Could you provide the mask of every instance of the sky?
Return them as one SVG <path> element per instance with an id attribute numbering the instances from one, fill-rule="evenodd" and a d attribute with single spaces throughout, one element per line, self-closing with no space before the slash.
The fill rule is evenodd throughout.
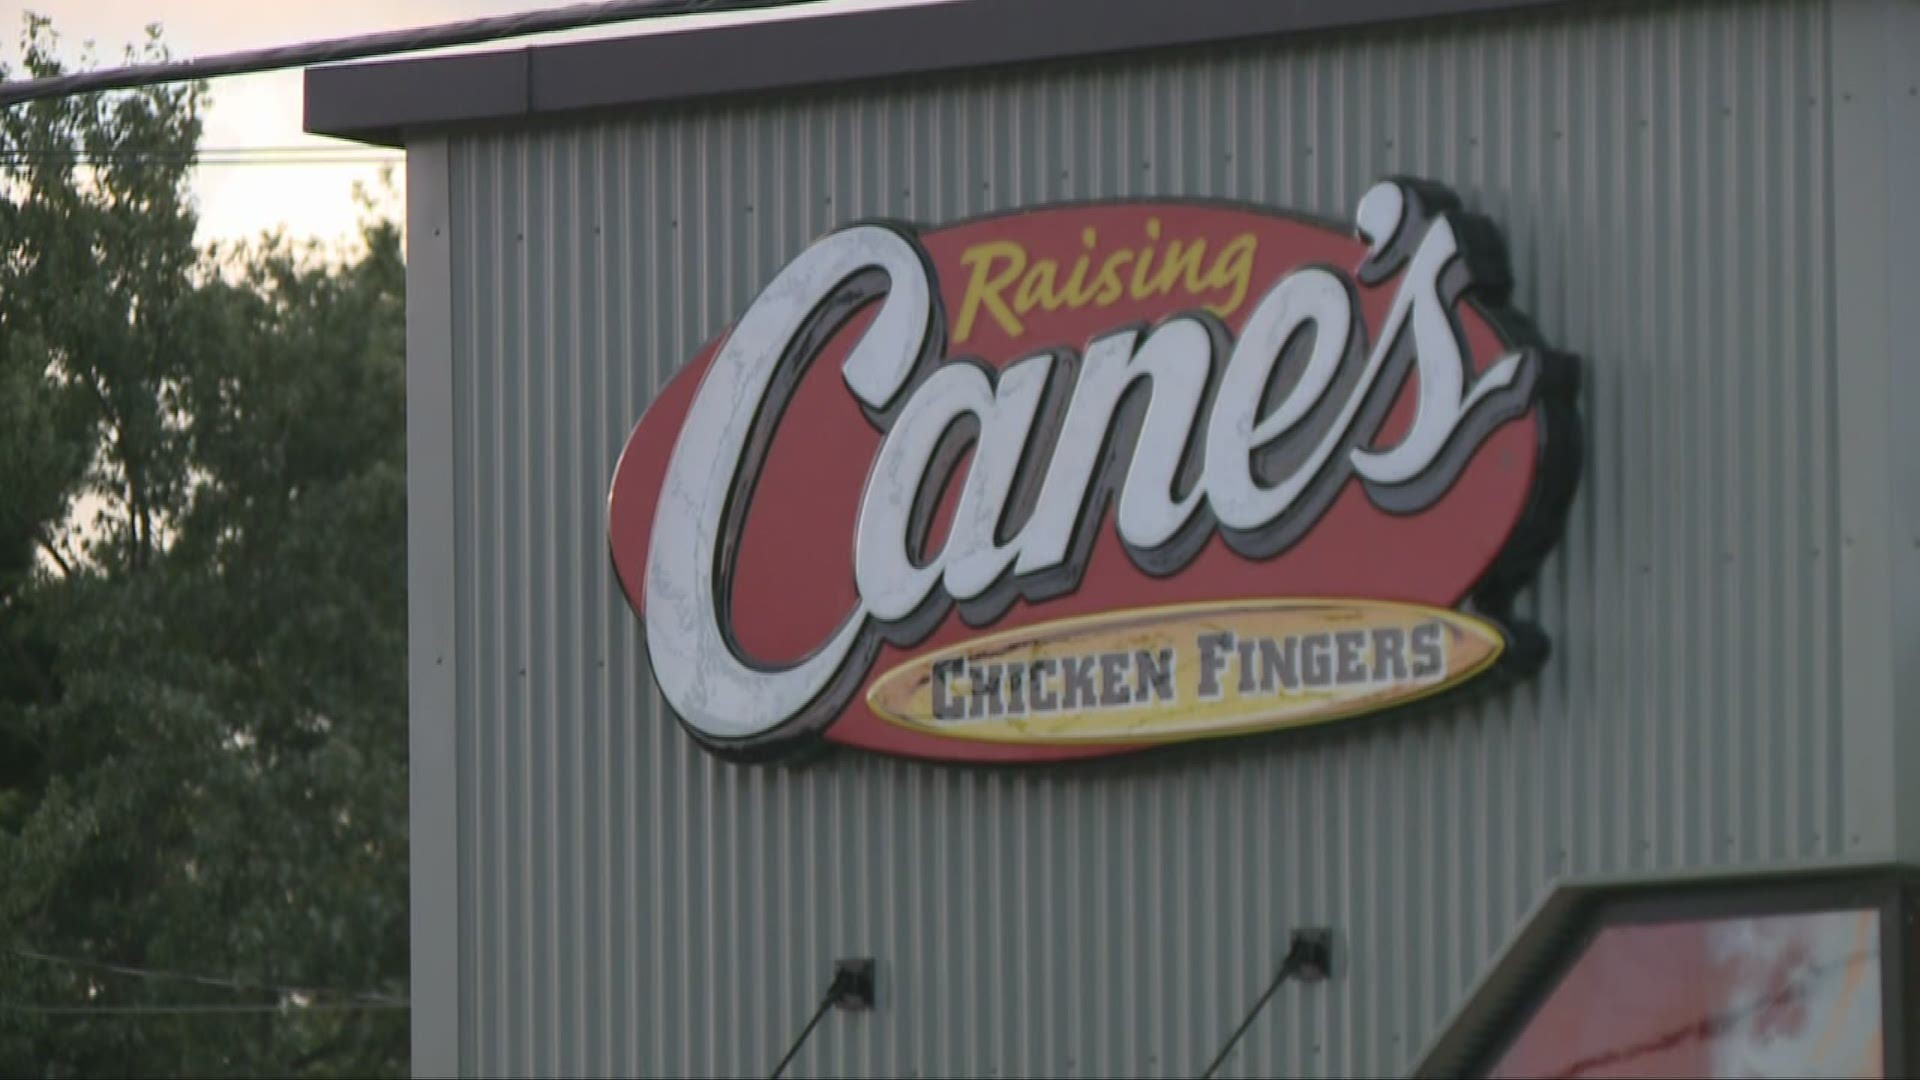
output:
<path id="1" fill-rule="evenodd" d="M 383 203 L 397 218 L 405 185 L 401 153 L 305 134 L 301 129 L 303 75 L 297 70 L 213 80 L 202 145 L 205 150 L 302 146 L 305 157 L 290 162 L 202 165 L 194 178 L 202 242 L 250 240 L 269 230 L 281 230 L 291 237 L 329 242 L 353 236 L 360 212 L 352 196 L 356 182 L 378 192 L 381 170 L 392 169 L 394 194 Z M 81 43 L 91 38 L 103 63 L 118 59 L 125 45 L 143 40 L 145 26 L 159 22 L 172 55 L 183 58 L 564 6 L 567 0 L 239 0 L 0 0 L 0 55 L 11 64 L 19 58 L 18 39 L 26 11 L 48 16 L 63 37 L 69 56 L 78 58 Z M 517 39 L 491 48 L 796 16 L 792 13 L 738 13 L 684 17 Z M 892 6 L 930 0 L 826 0 L 806 7 L 812 13 Z"/>

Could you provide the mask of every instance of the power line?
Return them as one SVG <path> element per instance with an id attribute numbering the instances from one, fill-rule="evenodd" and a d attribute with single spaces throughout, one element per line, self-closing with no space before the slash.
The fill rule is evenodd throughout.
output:
<path id="1" fill-rule="evenodd" d="M 202 168 L 249 167 L 301 167 L 403 165 L 406 157 L 402 153 L 328 147 L 218 147 L 193 150 L 144 149 L 89 150 L 74 148 L 22 148 L 0 149 L 0 167 L 22 166 L 53 162 L 92 166 L 140 162 L 180 163 Z"/>
<path id="2" fill-rule="evenodd" d="M 179 160 L 198 167 L 218 168 L 235 166 L 300 167 L 390 165 L 404 165 L 404 158 L 399 156 L 384 156 L 338 154 L 331 156 L 292 159 L 271 157 L 197 157 L 174 159 L 148 159 L 153 160 Z M 114 162 L 138 161 L 143 159 L 132 157 L 101 159 L 74 154 L 65 159 L 80 165 L 102 165 Z M 14 158 L 0 151 L 0 165 L 20 165 L 50 160 L 46 157 Z"/>
<path id="3" fill-rule="evenodd" d="M 318 146 L 204 146 L 192 149 L 177 149 L 132 147 L 97 150 L 69 147 L 22 147 L 0 148 L 0 156 L 15 157 L 63 157 L 79 155 L 95 158 L 198 158 L 208 156 L 263 156 L 295 158 L 340 156 L 343 152 L 339 146 L 322 145 Z M 404 156 L 400 151 L 367 151 L 348 151 L 359 155 L 398 159 Z"/>
<path id="4" fill-rule="evenodd" d="M 818 0 L 611 0 L 524 13 L 222 54 L 195 59 L 144 64 L 0 84 L 0 106 L 87 92 L 135 88 L 223 76 L 254 73 L 457 46 L 488 43 L 519 36 L 587 28 L 619 22 L 675 15 L 789 6 Z"/>
<path id="5" fill-rule="evenodd" d="M 0 1002 L 0 1011 L 44 1015 L 130 1015 L 251 1014 L 308 1011 L 352 1012 L 408 1010 L 411 1005 L 404 1003 L 346 1001 L 342 1002 L 314 1002 L 303 1005 L 269 1004 L 160 1005 L 51 1006 L 34 1004 L 17 1004 Z"/>
<path id="6" fill-rule="evenodd" d="M 296 986 L 117 963 L 91 959 L 58 955 L 14 945 L 10 951 L 28 959 L 72 967 L 104 971 L 141 978 L 178 981 L 213 987 L 316 997 L 331 995 L 367 1002 L 404 1006 L 404 999 L 373 991 L 350 991 L 328 988 Z"/>
<path id="7" fill-rule="evenodd" d="M 315 167 L 338 166 L 362 166 L 388 164 L 402 164 L 405 159 L 392 157 L 354 157 L 342 156 L 297 160 L 285 160 L 268 158 L 252 159 L 197 159 L 192 162 L 194 166 L 204 168 L 247 167 Z"/>
<path id="8" fill-rule="evenodd" d="M 267 158 L 257 159 L 201 159 L 191 162 L 195 167 L 206 168 L 249 167 L 306 167 L 361 166 L 402 163 L 404 159 L 388 157 L 348 157 L 344 156 L 303 160 L 283 160 Z"/>

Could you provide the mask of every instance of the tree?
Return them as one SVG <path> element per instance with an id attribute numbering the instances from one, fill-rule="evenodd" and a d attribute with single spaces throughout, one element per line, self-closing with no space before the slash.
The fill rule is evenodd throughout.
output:
<path id="1" fill-rule="evenodd" d="M 197 250 L 187 181 L 206 95 L 201 87 L 171 87 L 45 101 L 0 113 L 0 1070 L 10 1075 L 369 1075 L 406 1071 L 406 998 L 403 266 L 397 227 L 373 220 L 345 259 L 276 239 L 231 252 Z M 28 18 L 22 67 L 34 76 L 59 73 L 58 41 L 45 21 Z M 157 30 L 140 55 L 164 55 Z"/>

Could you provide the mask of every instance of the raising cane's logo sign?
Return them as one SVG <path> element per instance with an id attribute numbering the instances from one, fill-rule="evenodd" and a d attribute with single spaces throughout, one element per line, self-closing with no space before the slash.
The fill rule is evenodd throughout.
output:
<path id="1" fill-rule="evenodd" d="M 1496 231 L 1430 183 L 1390 179 L 1363 194 L 1353 230 L 1253 208 L 1184 201 L 1055 205 L 920 232 L 891 222 L 849 225 L 809 246 L 665 389 L 635 428 L 616 471 L 609 506 L 611 554 L 626 595 L 643 620 L 654 677 L 667 704 L 702 745 L 733 758 L 769 757 L 825 741 L 926 758 L 1003 762 L 1093 756 L 1183 740 L 1321 723 L 1428 698 L 1500 669 L 1523 674 L 1544 659 L 1545 640 L 1511 618 L 1510 603 L 1560 529 L 1577 465 L 1572 359 L 1542 348 L 1506 304 L 1509 279 Z"/>

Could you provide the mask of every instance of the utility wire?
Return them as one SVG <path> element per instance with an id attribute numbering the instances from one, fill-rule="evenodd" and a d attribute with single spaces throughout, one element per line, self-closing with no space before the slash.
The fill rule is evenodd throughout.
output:
<path id="1" fill-rule="evenodd" d="M 81 148 L 47 149 L 0 148 L 0 159 L 17 164 L 41 161 L 73 161 L 89 163 L 102 163 L 118 161 L 155 161 L 195 163 L 237 161 L 294 164 L 347 160 L 402 162 L 403 153 L 348 149 L 336 146 L 311 148 L 310 152 L 296 153 L 245 148 L 209 148 L 194 150 L 134 149 L 101 151 Z"/>
<path id="2" fill-rule="evenodd" d="M 0 106 L 87 92 L 135 88 L 223 76 L 254 73 L 457 46 L 488 43 L 525 35 L 571 30 L 653 17 L 788 6 L 816 0 L 610 0 L 516 14 L 221 54 L 194 59 L 143 64 L 0 84 Z"/>
<path id="3" fill-rule="evenodd" d="M 316 997 L 330 995 L 362 1001 L 394 1005 L 406 1005 L 405 999 L 373 991 L 349 991 L 330 988 L 295 986 L 124 964 L 52 954 L 14 945 L 10 951 L 20 956 L 42 962 L 79 968 L 105 971 L 140 978 L 178 981 L 213 987 Z"/>
<path id="4" fill-rule="evenodd" d="M 77 148 L 0 148 L 0 167 L 26 166 L 48 162 L 69 162 L 77 165 L 98 166 L 119 163 L 161 162 L 186 164 L 196 168 L 404 165 L 404 153 L 321 146 L 317 147 L 225 147 L 184 150 L 130 148 L 124 149 L 92 150 Z"/>
<path id="5" fill-rule="evenodd" d="M 0 1003 L 0 1011 L 40 1015 L 179 1015 L 202 1014 L 252 1014 L 309 1011 L 349 1012 L 406 1010 L 411 1007 L 405 1003 L 369 1002 L 313 1002 L 302 1006 L 281 1004 L 224 1004 L 168 1006 L 156 1005 L 47 1006 L 43 1005 Z"/>
<path id="6" fill-rule="evenodd" d="M 214 157 L 179 159 L 197 168 L 250 167 L 297 167 L 399 165 L 404 163 L 404 158 L 392 156 L 337 154 L 297 159 L 269 157 Z M 76 155 L 69 158 L 74 164 L 98 166 L 117 161 L 137 161 L 137 158 L 102 159 Z M 13 166 L 29 164 L 47 160 L 47 158 L 14 158 L 0 151 L 0 165 Z"/>
<path id="7" fill-rule="evenodd" d="M 127 147 L 92 150 L 75 147 L 14 147 L 0 149 L 0 155 L 15 156 L 69 156 L 80 154 L 95 157 L 161 157 L 188 158 L 206 155 L 244 155 L 281 156 L 339 155 L 342 149 L 333 145 L 237 145 L 233 146 L 203 146 L 193 149 Z M 364 152 L 400 159 L 403 151 L 370 150 Z"/>

